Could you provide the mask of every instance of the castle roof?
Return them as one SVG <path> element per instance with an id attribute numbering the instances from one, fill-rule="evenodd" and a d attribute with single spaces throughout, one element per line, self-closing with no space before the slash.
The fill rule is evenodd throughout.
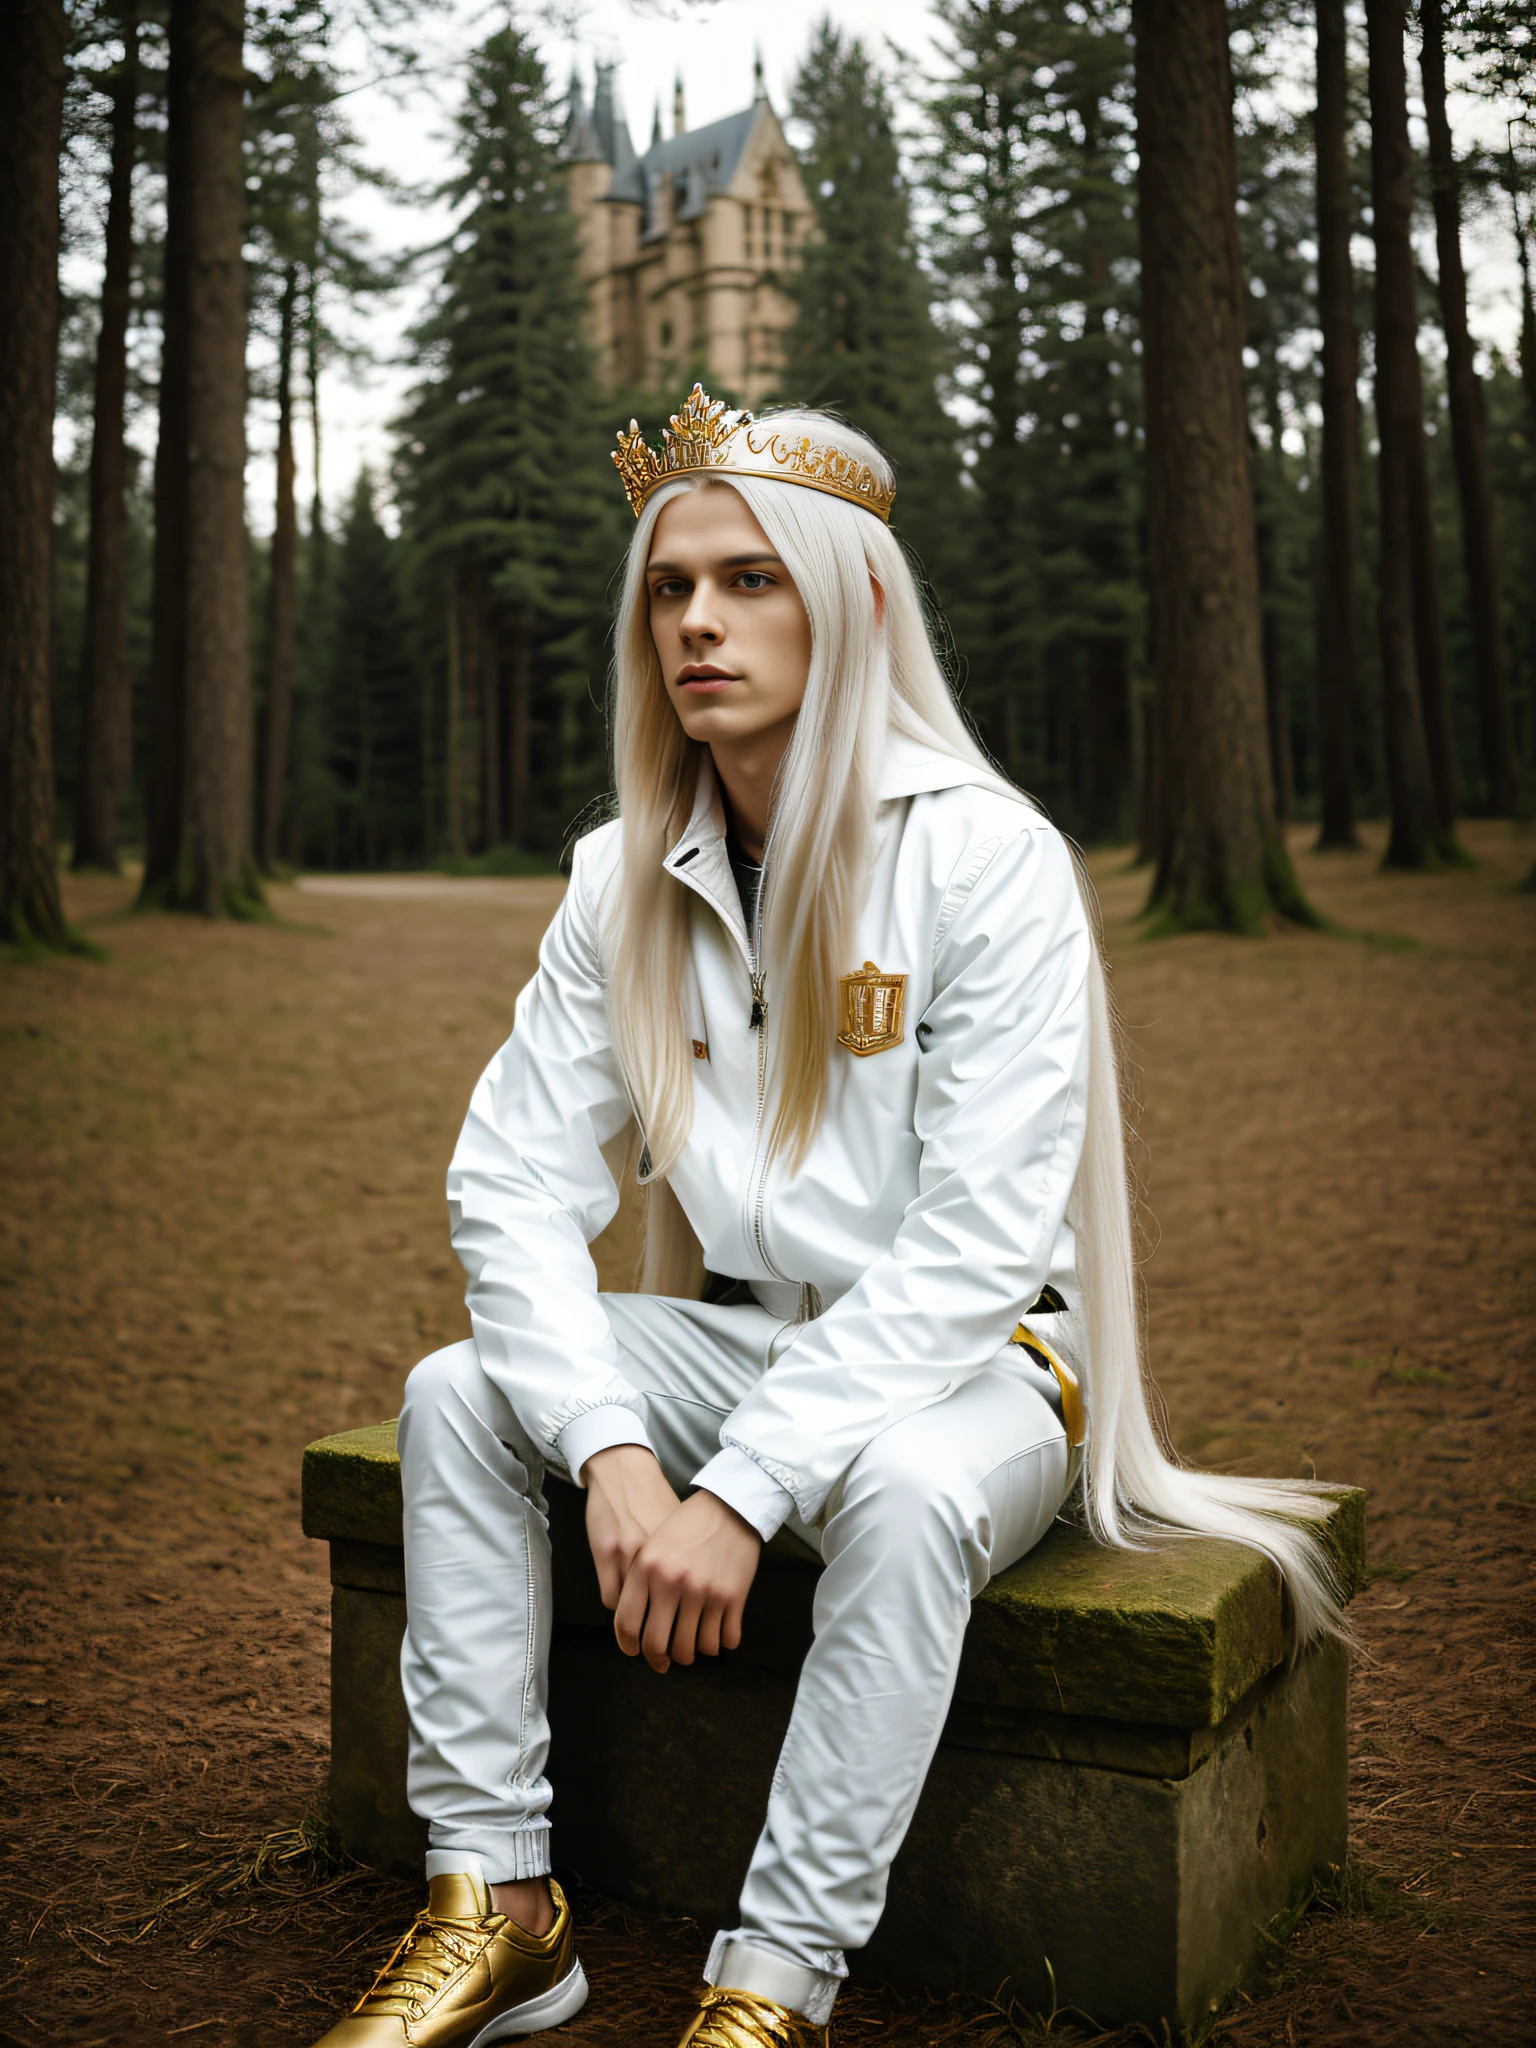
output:
<path id="1" fill-rule="evenodd" d="M 611 164 L 614 173 L 607 200 L 640 205 L 652 214 L 655 197 L 670 180 L 676 193 L 675 219 L 690 220 L 702 215 L 710 198 L 725 192 L 735 174 L 760 113 L 767 103 L 759 81 L 755 102 L 738 112 L 677 136 L 662 137 L 659 111 L 650 147 L 640 156 L 635 152 L 611 64 L 597 66 L 593 101 L 588 107 L 578 77 L 573 71 L 568 115 L 561 153 L 567 163 L 604 162 Z"/>
<path id="2" fill-rule="evenodd" d="M 682 194 L 677 217 L 684 220 L 701 215 L 709 199 L 724 192 L 735 173 L 757 119 L 761 103 L 755 103 L 741 111 L 680 135 L 655 141 L 643 156 L 633 159 L 628 176 L 621 179 L 617 165 L 609 199 L 644 204 L 649 193 L 666 180 L 676 180 Z"/>

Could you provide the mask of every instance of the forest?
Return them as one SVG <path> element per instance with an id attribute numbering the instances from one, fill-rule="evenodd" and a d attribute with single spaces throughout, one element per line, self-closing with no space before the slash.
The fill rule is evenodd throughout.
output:
<path id="1" fill-rule="evenodd" d="M 1147 867 L 1148 909 L 1170 927 L 1312 920 L 1284 847 L 1288 824 L 1349 847 L 1360 820 L 1387 820 L 1386 861 L 1407 870 L 1463 861 L 1461 817 L 1525 815 L 1536 787 L 1536 347 L 1532 0 L 935 0 L 943 60 L 925 74 L 825 19 L 802 55 L 786 116 L 820 230 L 780 283 L 794 302 L 778 396 L 836 408 L 897 460 L 896 528 L 920 569 L 960 701 L 991 754 L 1080 842 L 1134 844 Z M 342 193 L 374 178 L 346 115 L 351 61 L 408 62 L 415 0 L 17 0 L 0 103 L 0 491 L 0 937 L 25 946 L 71 945 L 57 871 L 142 865 L 141 901 L 213 916 L 262 914 L 264 879 L 306 868 L 552 869 L 609 790 L 606 683 L 613 578 L 630 519 L 607 453 L 631 412 L 654 430 L 685 394 L 600 389 L 589 353 L 562 158 L 572 105 L 519 12 L 463 56 L 454 114 L 453 235 L 437 247 L 385 253 L 349 227 Z M 349 319 L 411 276 L 432 280 L 387 472 L 337 481 L 324 468 L 323 370 L 345 361 Z M 1507 246 L 1520 299 L 1517 344 L 1502 352 L 1470 331 L 1468 251 Z M 276 444 L 273 502 L 251 501 L 250 444 Z M 317 489 L 297 503 L 296 443 L 308 435 Z"/>

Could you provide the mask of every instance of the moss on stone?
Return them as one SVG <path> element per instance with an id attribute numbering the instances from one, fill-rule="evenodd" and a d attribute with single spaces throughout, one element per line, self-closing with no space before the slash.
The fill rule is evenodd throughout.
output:
<path id="1" fill-rule="evenodd" d="M 1204 1540 L 1172 1540 L 1142 1551 L 1105 1550 L 1082 1528 L 1058 1522 L 1033 1552 L 994 1580 L 975 1603 L 956 1698 L 992 1708 L 1083 1716 L 1185 1729 L 1215 1727 L 1258 1680 L 1285 1660 L 1292 1648 L 1278 1576 L 1266 1561 L 1240 1545 Z M 402 1511 L 395 1423 L 388 1422 L 322 1439 L 304 1453 L 303 1526 L 309 1536 L 399 1547 Z M 1309 1488 L 1334 1503 L 1321 1533 L 1346 1600 L 1358 1590 L 1364 1574 L 1364 1493 L 1321 1485 Z M 808 1625 L 816 1568 L 806 1552 L 804 1615 L 797 1600 L 759 1604 L 760 1622 L 792 1635 L 797 1652 Z"/>
<path id="2" fill-rule="evenodd" d="M 305 1535 L 322 1539 L 340 1538 L 399 1547 L 403 1545 L 401 1484 L 395 1420 L 388 1421 L 322 1438 L 305 1449 L 302 1476 L 302 1525 Z"/>

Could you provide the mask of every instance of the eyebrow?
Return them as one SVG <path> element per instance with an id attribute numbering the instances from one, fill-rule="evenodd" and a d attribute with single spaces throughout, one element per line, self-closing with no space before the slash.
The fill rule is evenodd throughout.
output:
<path id="1" fill-rule="evenodd" d="M 758 551 L 726 558 L 716 566 L 731 569 L 750 566 L 755 563 L 770 562 L 783 566 L 781 558 L 770 551 Z M 663 561 L 653 560 L 647 563 L 646 574 L 687 575 L 687 570 L 683 566 Z"/>

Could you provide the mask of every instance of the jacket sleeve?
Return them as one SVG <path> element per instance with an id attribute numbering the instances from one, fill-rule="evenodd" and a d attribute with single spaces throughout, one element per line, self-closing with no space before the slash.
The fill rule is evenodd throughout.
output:
<path id="1" fill-rule="evenodd" d="M 482 1366 L 505 1395 L 534 1446 L 578 1477 L 585 1459 L 617 1442 L 647 1443 L 641 1397 L 620 1372 L 617 1348 L 598 1296 L 596 1271 L 587 1246 L 617 1211 L 618 1191 L 599 1148 L 622 1129 L 632 1113 L 608 1027 L 585 847 L 580 842 L 567 894 L 541 944 L 538 969 L 517 1000 L 513 1033 L 489 1064 L 475 1089 L 446 1180 L 453 1244 L 468 1275 L 466 1299 Z"/>
<path id="2" fill-rule="evenodd" d="M 938 920 L 933 998 L 917 1026 L 919 1049 L 915 1128 L 922 1147 L 918 1188 L 889 1250 L 787 1349 L 730 1416 L 721 1431 L 722 1451 L 696 1482 L 730 1497 L 743 1481 L 742 1455 L 781 1485 L 804 1520 L 814 1522 L 853 1461 L 878 1433 L 945 1396 L 995 1358 L 1045 1279 L 1079 1164 L 1085 1124 L 1091 939 L 1069 852 L 1055 829 L 1035 819 L 995 851 L 974 882 L 953 886 Z"/>

